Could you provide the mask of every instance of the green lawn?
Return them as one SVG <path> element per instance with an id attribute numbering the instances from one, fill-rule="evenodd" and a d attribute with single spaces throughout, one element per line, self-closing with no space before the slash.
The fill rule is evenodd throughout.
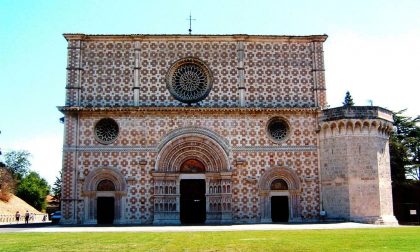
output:
<path id="1" fill-rule="evenodd" d="M 0 251 L 116 251 L 120 252 L 125 251 L 420 251 L 420 227 L 407 227 L 402 228 L 358 229 L 328 230 L 278 231 L 208 232 L 197 232 L 131 233 L 0 233 Z"/>

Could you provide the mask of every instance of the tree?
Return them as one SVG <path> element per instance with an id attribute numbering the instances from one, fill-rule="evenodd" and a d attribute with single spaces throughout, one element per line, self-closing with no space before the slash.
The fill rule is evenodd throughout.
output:
<path id="1" fill-rule="evenodd" d="M 61 206 L 61 197 L 62 179 L 62 172 L 60 169 L 59 176 L 57 176 L 52 188 L 52 192 L 54 196 L 55 200 L 57 200 Z"/>
<path id="2" fill-rule="evenodd" d="M 420 169 L 420 125 L 419 127 L 420 117 L 413 118 L 403 115 L 404 110 L 393 113 L 394 126 L 394 131 L 391 135 L 390 140 L 391 172 L 392 180 L 395 182 L 403 182 L 406 180 L 406 176 L 412 179 L 420 180 L 419 167 Z"/>
<path id="3" fill-rule="evenodd" d="M 22 150 L 20 151 L 11 151 L 5 154 L 5 159 L 4 157 L 6 168 L 10 171 L 14 178 L 18 181 L 22 179 L 23 177 L 29 173 L 29 168 L 31 165 L 29 159 L 31 155 L 28 151 Z"/>
<path id="4" fill-rule="evenodd" d="M 14 192 L 15 188 L 15 181 L 9 170 L 8 170 L 4 167 L 0 167 L 0 200 L 5 202 L 9 201 L 10 197 Z"/>
<path id="5" fill-rule="evenodd" d="M 354 106 L 355 105 L 349 91 L 347 91 L 344 99 L 343 106 L 346 107 Z"/>
<path id="6" fill-rule="evenodd" d="M 50 189 L 48 184 L 46 180 L 40 177 L 38 173 L 34 171 L 32 171 L 21 180 L 16 192 L 16 195 L 38 210 L 44 210 L 46 207 L 46 197 L 49 193 Z"/>

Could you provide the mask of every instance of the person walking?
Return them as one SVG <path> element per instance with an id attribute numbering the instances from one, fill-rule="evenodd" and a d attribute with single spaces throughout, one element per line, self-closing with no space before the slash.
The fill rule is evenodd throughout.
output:
<path id="1" fill-rule="evenodd" d="M 18 210 L 15 215 L 15 218 L 18 225 L 20 218 L 20 214 Z"/>
<path id="2" fill-rule="evenodd" d="M 29 219 L 30 215 L 28 211 L 29 210 L 26 210 L 25 217 L 25 224 L 28 224 L 29 223 Z"/>

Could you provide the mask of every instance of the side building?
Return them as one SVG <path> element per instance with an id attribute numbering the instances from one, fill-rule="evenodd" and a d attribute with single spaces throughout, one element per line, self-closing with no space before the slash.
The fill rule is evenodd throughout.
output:
<path id="1" fill-rule="evenodd" d="M 301 36 L 208 35 L 101 35 L 65 34 L 68 44 L 68 62 L 65 106 L 58 107 L 65 116 L 63 156 L 62 224 L 153 224 L 311 222 L 320 220 L 320 212 L 326 211 L 326 218 L 358 221 L 372 223 L 394 223 L 390 186 L 388 138 L 392 125 L 391 112 L 378 107 L 354 107 L 323 110 L 326 105 L 326 91 L 324 78 L 323 45 L 327 35 Z"/>

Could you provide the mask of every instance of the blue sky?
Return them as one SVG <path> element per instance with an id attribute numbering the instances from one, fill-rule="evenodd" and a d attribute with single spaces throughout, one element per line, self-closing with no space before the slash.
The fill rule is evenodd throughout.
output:
<path id="1" fill-rule="evenodd" d="M 181 1 L 148 1 L 74 0 L 70 1 L 0 0 L 0 131 L 0 147 L 3 152 L 14 149 L 26 149 L 32 153 L 32 167 L 51 183 L 61 168 L 61 155 L 63 128 L 59 121 L 61 115 L 55 107 L 64 103 L 67 45 L 62 33 L 114 34 L 188 34 L 188 18 L 190 10 L 194 19 L 192 27 L 194 34 L 253 34 L 294 35 L 329 34 L 324 46 L 328 102 L 332 107 L 341 105 L 346 90 L 350 91 L 357 105 L 367 105 L 369 99 L 376 105 L 383 106 L 392 110 L 408 109 L 407 113 L 413 116 L 420 114 L 420 107 L 418 103 L 420 78 L 418 74 L 420 66 L 420 1 L 368 1 L 271 1 L 267 0 L 249 1 Z"/>

